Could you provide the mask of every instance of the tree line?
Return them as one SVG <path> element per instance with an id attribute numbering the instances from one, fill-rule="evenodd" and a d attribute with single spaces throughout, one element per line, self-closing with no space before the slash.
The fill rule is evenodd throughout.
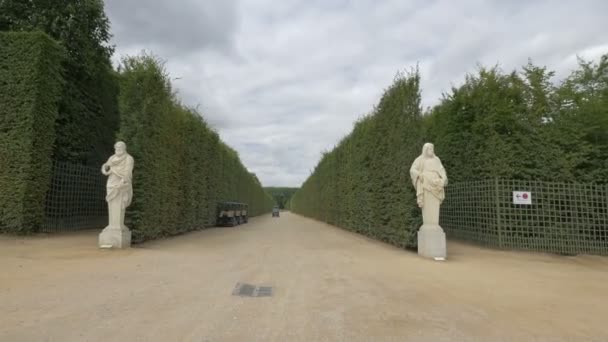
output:
<path id="1" fill-rule="evenodd" d="M 277 206 L 281 209 L 290 209 L 290 202 L 291 198 L 298 188 L 288 187 L 266 187 L 265 189 L 273 198 Z"/>

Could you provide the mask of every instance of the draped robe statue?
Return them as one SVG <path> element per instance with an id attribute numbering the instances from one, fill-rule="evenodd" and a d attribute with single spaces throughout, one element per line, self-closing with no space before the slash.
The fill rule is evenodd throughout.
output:
<path id="1" fill-rule="evenodd" d="M 132 183 L 132 174 L 134 166 L 134 159 L 126 152 L 126 143 L 118 141 L 114 146 L 115 150 L 115 154 L 109 158 L 107 162 L 102 165 L 101 173 L 108 176 L 106 187 L 107 192 L 106 199 L 108 206 L 108 226 L 101 232 L 99 245 L 121 248 L 130 246 L 131 233 L 124 223 L 126 209 L 131 203 L 133 194 Z"/>
<path id="2" fill-rule="evenodd" d="M 416 190 L 417 202 L 423 213 L 423 224 L 439 224 L 439 207 L 445 197 L 444 186 L 447 186 L 447 176 L 444 168 L 440 160 L 434 153 L 434 146 L 430 143 L 424 144 L 422 154 L 413 162 L 410 172 L 413 184 Z"/>
<path id="3" fill-rule="evenodd" d="M 423 145 L 422 153 L 413 163 L 410 170 L 410 174 L 413 185 L 416 190 L 417 204 L 422 209 L 423 224 L 418 233 L 418 248 L 419 254 L 429 257 L 441 258 L 445 258 L 446 252 L 445 234 L 439 224 L 439 220 L 440 206 L 445 197 L 444 187 L 446 186 L 448 181 L 446 172 L 440 160 L 434 153 L 434 146 L 430 142 Z"/>

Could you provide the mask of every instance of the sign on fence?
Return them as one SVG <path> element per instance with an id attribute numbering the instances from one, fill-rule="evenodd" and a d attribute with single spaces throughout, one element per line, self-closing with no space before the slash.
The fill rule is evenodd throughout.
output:
<path id="1" fill-rule="evenodd" d="M 608 255 L 608 185 L 584 183 L 530 181 L 501 179 L 490 179 L 472 182 L 452 183 L 446 187 L 446 197 L 441 207 L 440 224 L 449 239 L 458 239 L 492 247 L 538 251 L 568 255 L 577 254 L 587 254 Z"/>
<path id="2" fill-rule="evenodd" d="M 527 205 L 531 205 L 532 203 L 532 197 L 531 192 L 525 191 L 513 191 L 513 204 Z"/>

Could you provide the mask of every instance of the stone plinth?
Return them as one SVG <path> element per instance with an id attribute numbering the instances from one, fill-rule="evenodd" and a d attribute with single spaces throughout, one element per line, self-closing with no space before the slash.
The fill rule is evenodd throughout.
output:
<path id="1" fill-rule="evenodd" d="M 446 258 L 447 253 L 446 242 L 446 237 L 442 228 L 438 225 L 428 225 L 424 224 L 419 230 L 417 234 L 418 248 L 418 254 L 427 258 Z"/>
<path id="2" fill-rule="evenodd" d="M 131 245 L 131 231 L 127 228 L 122 228 L 106 227 L 99 235 L 99 248 L 110 248 L 107 246 L 111 246 L 111 248 L 116 248 L 120 249 L 125 248 L 129 248 Z"/>

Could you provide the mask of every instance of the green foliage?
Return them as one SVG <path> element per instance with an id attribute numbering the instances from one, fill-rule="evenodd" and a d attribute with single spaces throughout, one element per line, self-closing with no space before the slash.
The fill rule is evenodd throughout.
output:
<path id="1" fill-rule="evenodd" d="M 568 162 L 565 166 L 577 182 L 589 182 L 608 183 L 608 54 L 602 56 L 597 64 L 588 61 L 580 60 L 579 69 L 574 71 L 556 91 L 555 98 L 555 117 L 553 117 L 553 138 Z"/>
<path id="2" fill-rule="evenodd" d="M 135 158 L 134 183 L 134 200 L 128 211 L 127 223 L 133 231 L 135 241 L 142 241 L 201 228 L 215 223 L 216 206 L 219 201 L 231 201 L 248 203 L 250 217 L 269 211 L 273 203 L 272 199 L 263 189 L 258 179 L 242 165 L 236 152 L 222 142 L 217 133 L 210 129 L 199 113 L 180 104 L 173 94 L 169 78 L 160 62 L 154 57 L 144 55 L 124 59 L 120 69 L 120 96 L 119 101 L 122 117 L 119 138 L 127 142 L 129 153 Z"/>
<path id="3" fill-rule="evenodd" d="M 105 14 L 102 0 L 1 0 L 0 5 L 0 31 L 27 31 L 40 30 L 46 33 L 61 44 L 67 53 L 63 63 L 65 85 L 59 107 L 59 115 L 56 121 L 56 141 L 54 159 L 98 166 L 102 161 L 102 157 L 110 153 L 115 135 L 118 130 L 119 116 L 117 100 L 118 90 L 116 77 L 112 69 L 110 58 L 114 50 L 110 45 L 109 21 Z"/>
<path id="4" fill-rule="evenodd" d="M 419 75 L 417 70 L 406 74 L 398 74 L 392 86 L 385 92 L 373 113 L 357 122 L 352 133 L 346 137 L 330 153 L 325 153 L 312 174 L 292 197 L 291 206 L 294 212 L 311 217 L 403 247 L 415 247 L 415 236 L 420 220 L 421 215 L 416 205 L 414 190 L 409 179 L 409 168 L 411 163 L 420 152 L 422 140 Z"/>
<path id="5" fill-rule="evenodd" d="M 415 247 L 415 233 L 421 222 L 419 209 L 415 205 L 414 191 L 407 172 L 425 140 L 432 142 L 446 169 L 451 183 L 463 181 L 497 179 L 608 183 L 608 54 L 595 63 L 581 60 L 578 68 L 563 82 L 556 84 L 551 81 L 554 73 L 529 62 L 521 72 L 504 73 L 497 67 L 480 69 L 477 74 L 467 76 L 463 85 L 455 88 L 424 116 L 420 115 L 419 73 L 398 77 L 392 87 L 387 90 L 372 114 L 357 122 L 352 133 L 341 141 L 331 152 L 325 153 L 312 174 L 292 198 L 291 205 L 295 212 L 405 247 Z"/>
<path id="6" fill-rule="evenodd" d="M 462 181 L 495 178 L 551 181 L 608 183 L 608 59 L 605 55 L 598 64 L 581 61 L 579 69 L 575 71 L 561 84 L 555 85 L 551 82 L 552 72 L 529 63 L 521 73 L 513 72 L 507 75 L 496 68 L 488 69 L 482 68 L 477 75 L 469 75 L 461 87 L 453 89 L 425 118 L 426 139 L 434 143 L 452 181 Z"/>
<path id="7" fill-rule="evenodd" d="M 40 226 L 43 217 L 45 195 L 49 185 L 51 169 L 51 155 L 55 139 L 54 124 L 57 117 L 58 103 L 61 91 L 62 81 L 60 64 L 64 56 L 64 52 L 57 43 L 41 32 L 25 33 L 0 33 L 0 224 L 0 231 L 21 234 L 33 232 Z"/>
<path id="8" fill-rule="evenodd" d="M 265 189 L 273 198 L 276 204 L 281 209 L 289 209 L 290 200 L 293 195 L 299 188 L 279 187 L 266 187 Z"/>

